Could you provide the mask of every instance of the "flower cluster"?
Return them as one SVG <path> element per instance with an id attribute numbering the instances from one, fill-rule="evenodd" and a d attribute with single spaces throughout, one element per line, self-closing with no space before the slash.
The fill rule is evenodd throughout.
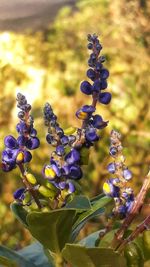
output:
<path id="1" fill-rule="evenodd" d="M 29 150 L 32 150 L 38 148 L 40 144 L 39 140 L 37 137 L 37 132 L 33 126 L 34 122 L 33 117 L 30 115 L 31 105 L 27 103 L 25 96 L 18 92 L 17 97 L 18 105 L 17 105 L 20 110 L 18 113 L 18 117 L 20 120 L 16 127 L 17 131 L 19 135 L 17 139 L 16 139 L 11 135 L 6 136 L 4 142 L 6 148 L 5 149 L 2 153 L 2 166 L 3 170 L 7 172 L 12 170 L 13 169 L 18 165 L 22 163 L 26 163 L 31 161 L 32 157 L 32 155 Z"/>
<path id="2" fill-rule="evenodd" d="M 48 132 L 46 136 L 46 139 L 48 143 L 55 147 L 55 151 L 52 152 L 50 159 L 50 163 L 45 165 L 42 172 L 44 177 L 47 182 L 47 186 L 51 184 L 58 190 L 57 200 L 62 204 L 64 204 L 66 199 L 70 194 L 74 193 L 76 189 L 74 183 L 75 180 L 79 180 L 82 176 L 82 171 L 79 163 L 80 161 L 80 152 L 75 148 L 71 146 L 75 143 L 76 139 L 76 135 L 72 133 L 76 133 L 76 128 L 71 127 L 65 131 L 62 129 L 57 121 L 57 116 L 53 112 L 52 108 L 50 104 L 46 103 L 44 109 L 44 116 L 45 124 L 48 128 Z"/>
<path id="3" fill-rule="evenodd" d="M 123 148 L 121 144 L 121 136 L 118 132 L 113 130 L 111 133 L 110 142 L 111 140 L 110 150 L 110 154 L 112 158 L 113 156 L 114 161 L 108 164 L 107 168 L 110 174 L 111 174 L 115 177 L 112 177 L 104 183 L 103 188 L 104 193 L 108 196 L 114 198 L 115 203 L 115 207 L 113 211 L 113 214 L 119 214 L 119 217 L 122 218 L 126 217 L 131 208 L 134 201 L 134 196 L 133 189 L 127 186 L 127 184 L 132 178 L 132 174 L 131 172 L 125 164 L 125 158 L 123 154 L 122 153 Z"/>
<path id="4" fill-rule="evenodd" d="M 92 105 L 85 105 L 79 109 L 76 113 L 77 118 L 83 121 L 81 128 L 70 127 L 69 129 L 63 130 L 60 126 L 50 104 L 46 103 L 44 109 L 44 116 L 45 124 L 48 128 L 48 132 L 46 138 L 48 143 L 55 147 L 55 151 L 52 152 L 50 159 L 50 163 L 44 166 L 43 171 L 43 175 L 46 180 L 53 185 L 59 190 L 59 194 L 57 196 L 57 200 L 64 203 L 69 195 L 76 192 L 76 185 L 75 181 L 82 178 L 82 169 L 81 169 L 83 152 L 95 143 L 94 142 L 98 141 L 100 137 L 98 131 L 102 129 L 107 126 L 108 122 L 104 121 L 102 117 L 97 114 L 93 114 L 96 110 L 97 101 L 104 104 L 108 104 L 111 99 L 111 94 L 107 92 L 105 94 L 101 91 L 107 88 L 107 79 L 109 75 L 108 70 L 103 67 L 104 57 L 99 55 L 102 48 L 97 36 L 94 34 L 92 35 L 88 35 L 88 48 L 92 50 L 88 63 L 91 68 L 87 71 L 88 78 L 92 80 L 93 84 L 87 81 L 82 81 L 80 88 L 82 92 L 88 95 L 92 96 Z"/>
<path id="5" fill-rule="evenodd" d="M 50 202 L 52 208 L 60 207 L 65 205 L 70 195 L 73 196 L 77 193 L 79 187 L 76 181 L 82 178 L 83 174 L 81 166 L 85 164 L 85 160 L 88 156 L 89 148 L 95 144 L 93 143 L 100 139 L 99 132 L 102 129 L 107 126 L 108 122 L 103 120 L 102 116 L 98 114 L 94 114 L 96 110 L 96 105 L 98 101 L 103 104 L 108 104 L 111 99 L 111 94 L 107 92 L 102 91 L 107 88 L 107 79 L 109 75 L 108 69 L 104 68 L 103 63 L 105 60 L 104 56 L 100 56 L 100 54 L 102 47 L 96 35 L 92 35 L 88 34 L 88 47 L 92 52 L 88 61 L 89 68 L 87 71 L 87 77 L 93 82 L 85 81 L 82 82 L 80 88 L 83 93 L 93 96 L 91 105 L 85 105 L 78 110 L 77 109 L 76 115 L 78 119 L 82 120 L 82 124 L 80 128 L 71 127 L 67 129 L 63 130 L 60 126 L 50 104 L 46 103 L 44 107 L 44 122 L 48 129 L 46 137 L 47 142 L 54 147 L 54 151 L 51 154 L 49 163 L 44 166 L 42 170 L 43 179 L 41 184 L 39 184 L 33 174 L 28 173 L 26 166 L 24 164 L 31 161 L 32 156 L 29 150 L 32 150 L 39 147 L 40 142 L 36 135 L 37 133 L 33 126 L 33 118 L 30 114 L 31 106 L 27 102 L 26 97 L 19 93 L 17 97 L 19 111 L 18 116 L 20 120 L 16 127 L 19 137 L 16 139 L 10 135 L 6 137 L 4 141 L 6 148 L 2 153 L 3 171 L 10 171 L 18 166 L 21 172 L 21 177 L 25 188 L 20 188 L 13 194 L 16 201 L 23 205 L 31 205 L 34 200 L 39 208 L 41 208 L 43 197 Z"/>
<path id="6" fill-rule="evenodd" d="M 77 118 L 83 120 L 82 129 L 82 131 L 85 135 L 85 146 L 90 147 L 94 142 L 99 140 L 99 137 L 98 130 L 102 129 L 107 126 L 107 122 L 103 120 L 102 116 L 98 115 L 99 114 L 93 115 L 93 114 L 96 110 L 96 106 L 97 102 L 99 102 L 106 105 L 111 101 L 111 94 L 108 92 L 103 92 L 107 87 L 107 79 L 109 76 L 109 72 L 105 67 L 104 69 L 103 62 L 105 61 L 105 57 L 100 55 L 102 48 L 97 36 L 95 34 L 91 35 L 89 33 L 88 38 L 88 49 L 92 51 L 89 58 L 88 63 L 89 67 L 90 67 L 87 71 L 87 77 L 93 82 L 86 81 L 86 80 L 82 82 L 80 86 L 81 92 L 87 95 L 91 95 L 92 97 L 92 104 L 90 105 L 85 105 L 79 109 L 76 113 Z"/>

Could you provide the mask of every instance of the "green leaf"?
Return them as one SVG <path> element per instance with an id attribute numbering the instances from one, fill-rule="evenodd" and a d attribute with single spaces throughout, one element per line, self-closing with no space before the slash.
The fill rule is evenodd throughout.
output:
<path id="1" fill-rule="evenodd" d="M 15 202 L 11 204 L 10 207 L 16 218 L 26 227 L 28 227 L 28 225 L 26 219 L 28 213 L 22 206 L 17 203 L 16 204 Z"/>
<path id="2" fill-rule="evenodd" d="M 91 199 L 90 198 L 90 203 L 93 204 L 97 201 L 105 196 L 105 195 L 106 194 L 102 193 L 96 196 Z"/>
<path id="3" fill-rule="evenodd" d="M 114 237 L 114 235 L 117 230 L 118 229 L 114 229 L 112 230 L 106 234 L 105 235 L 99 242 L 99 245 L 97 246 L 105 248 L 109 247 Z"/>
<path id="4" fill-rule="evenodd" d="M 87 247 L 94 247 L 95 245 L 96 240 L 99 238 L 100 231 L 97 231 L 89 235 L 83 239 L 79 241 L 79 244 L 84 246 Z"/>
<path id="5" fill-rule="evenodd" d="M 71 264 L 76 267 L 84 267 L 82 266 L 91 267 L 126 267 L 125 261 L 123 257 L 124 256 L 119 256 L 119 254 L 115 253 L 112 249 L 102 248 L 86 248 L 82 246 L 71 244 L 67 244 L 63 250 L 62 253 L 63 257 Z"/>
<path id="6" fill-rule="evenodd" d="M 87 221 L 97 216 L 101 215 L 105 211 L 104 207 L 108 206 L 107 205 L 112 203 L 112 198 L 106 196 L 94 202 L 91 209 L 80 214 L 78 216 L 73 226 L 72 236 L 72 240 L 74 240 L 82 228 L 83 228 Z"/>
<path id="7" fill-rule="evenodd" d="M 20 255 L 16 252 L 10 249 L 9 249 L 6 247 L 0 245 L 0 256 L 3 257 L 7 258 L 9 260 L 14 260 L 12 261 L 16 262 L 16 266 L 14 267 L 18 266 L 17 267 L 19 266 L 20 267 L 37 267 L 37 265 L 36 265 L 32 262 Z M 13 267 L 13 265 L 9 265 L 12 267 Z"/>
<path id="8" fill-rule="evenodd" d="M 3 256 L 0 256 L 0 266 L 5 267 L 17 267 L 19 266 L 15 264 L 17 263 L 13 263 L 15 262 Z"/>
<path id="9" fill-rule="evenodd" d="M 76 212 L 75 210 L 67 209 L 59 209 L 61 210 L 56 210 L 48 212 L 43 213 L 41 212 L 33 212 L 27 215 L 27 222 L 29 226 L 29 229 L 32 235 L 46 248 L 55 253 L 59 253 L 63 248 L 64 247 L 66 242 L 69 242 L 71 233 L 72 226 L 74 218 Z"/>
<path id="10" fill-rule="evenodd" d="M 136 243 L 132 242 L 127 244 L 124 250 L 124 255 L 126 259 L 127 265 L 129 267 L 144 267 L 144 260 L 142 252 L 140 248 Z"/>
<path id="11" fill-rule="evenodd" d="M 146 259 L 146 260 L 150 260 L 150 230 L 146 230 L 148 231 L 144 231 L 142 238 L 142 241 L 141 242 L 143 246 L 142 248 L 143 248 L 144 255 Z"/>
<path id="12" fill-rule="evenodd" d="M 87 210 L 91 208 L 91 205 L 89 200 L 86 196 L 82 195 L 78 195 L 74 197 L 72 201 L 67 204 L 65 208 L 70 209 L 83 210 Z"/>
<path id="13" fill-rule="evenodd" d="M 39 242 L 36 242 L 32 244 L 31 245 L 24 248 L 18 251 L 17 253 L 30 261 L 34 264 L 39 267 L 54 267 L 53 262 L 53 260 L 49 258 L 49 261 L 45 254 L 43 247 Z"/>

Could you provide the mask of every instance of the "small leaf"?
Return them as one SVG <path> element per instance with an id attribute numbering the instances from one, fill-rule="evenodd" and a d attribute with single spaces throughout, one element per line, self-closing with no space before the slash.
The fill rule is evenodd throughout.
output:
<path id="1" fill-rule="evenodd" d="M 13 260 L 16 264 L 17 267 L 37 267 L 33 262 L 27 261 L 29 260 L 25 258 L 20 255 L 16 252 L 12 250 L 0 245 L 0 256 L 3 257 L 7 258 L 9 260 Z M 9 265 L 12 267 L 13 267 L 13 265 Z"/>
<path id="2" fill-rule="evenodd" d="M 33 212 L 27 215 L 27 222 L 29 226 L 29 229 L 31 233 L 44 247 L 49 249 L 53 252 L 55 253 L 59 253 L 65 245 L 66 242 L 69 242 L 70 238 L 73 221 L 76 212 L 75 210 L 67 209 L 61 209 L 43 213 L 41 212 Z"/>
<path id="3" fill-rule="evenodd" d="M 10 207 L 16 218 L 26 227 L 28 227 L 28 225 L 26 219 L 28 212 L 19 204 L 14 202 L 14 203 L 11 204 Z"/>
<path id="4" fill-rule="evenodd" d="M 142 241 L 143 239 L 143 247 L 144 255 L 146 259 L 146 260 L 150 260 L 150 230 L 146 230 L 148 231 L 144 231 Z"/>
<path id="5" fill-rule="evenodd" d="M 99 239 L 99 244 L 98 245 L 99 247 L 108 248 L 111 244 L 112 241 L 114 237 L 114 235 L 117 230 L 118 229 L 114 229 L 110 231 L 106 234 L 105 235 L 100 241 Z"/>
<path id="6" fill-rule="evenodd" d="M 124 251 L 124 255 L 126 259 L 127 265 L 129 267 L 144 267 L 144 261 L 143 256 L 141 250 L 137 244 L 133 242 L 127 244 Z"/>
<path id="7" fill-rule="evenodd" d="M 68 209 L 84 210 L 87 210 L 91 208 L 91 205 L 89 200 L 86 196 L 82 195 L 78 195 L 74 197 L 72 201 L 67 204 L 66 207 Z"/>
<path id="8" fill-rule="evenodd" d="M 72 236 L 72 240 L 74 240 L 82 228 L 83 228 L 87 221 L 97 216 L 101 215 L 105 211 L 104 207 L 105 207 L 112 202 L 112 198 L 106 196 L 94 202 L 91 209 L 81 213 L 81 214 L 78 215 L 76 220 L 73 226 Z"/>
<path id="9" fill-rule="evenodd" d="M 102 193 L 96 196 L 91 199 L 90 200 L 91 204 L 93 204 L 97 201 L 104 197 L 105 195 L 106 194 Z"/>
<path id="10" fill-rule="evenodd" d="M 102 248 L 86 248 L 82 246 L 78 245 L 71 244 L 67 244 L 63 250 L 62 253 L 63 256 L 66 260 L 67 261 L 74 266 L 79 267 L 84 267 L 82 266 L 91 267 L 126 267 L 125 261 L 123 257 L 124 256 L 119 256 L 119 254 L 115 253 L 112 249 Z"/>
<path id="11" fill-rule="evenodd" d="M 45 252 L 42 245 L 38 242 L 36 242 L 18 251 L 17 253 L 30 261 L 34 264 L 39 267 L 54 267 L 52 259 L 49 258 L 49 261 L 45 253 Z"/>
<path id="12" fill-rule="evenodd" d="M 18 267 L 18 265 L 9 259 L 5 257 L 1 256 L 0 257 L 0 266 L 7 267 Z"/>
<path id="13" fill-rule="evenodd" d="M 79 241 L 79 244 L 82 245 L 86 247 L 94 247 L 95 245 L 95 243 L 99 237 L 100 231 L 97 231 L 89 235 L 83 239 Z"/>

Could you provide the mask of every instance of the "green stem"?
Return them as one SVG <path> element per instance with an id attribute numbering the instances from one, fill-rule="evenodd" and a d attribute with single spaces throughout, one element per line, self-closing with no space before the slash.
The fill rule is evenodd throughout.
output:
<path id="1" fill-rule="evenodd" d="M 49 251 L 49 252 L 52 257 L 53 258 L 55 267 L 66 267 L 65 261 L 64 260 L 62 256 L 60 255 L 62 254 L 59 254 L 53 253 Z"/>

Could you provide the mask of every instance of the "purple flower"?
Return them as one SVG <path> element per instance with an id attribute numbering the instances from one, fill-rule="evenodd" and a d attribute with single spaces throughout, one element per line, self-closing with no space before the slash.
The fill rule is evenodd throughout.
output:
<path id="1" fill-rule="evenodd" d="M 107 104 L 106 105 L 110 103 L 111 99 L 111 94 L 108 92 L 104 92 L 106 93 L 100 93 L 99 98 L 99 102 L 103 104 Z"/>
<path id="2" fill-rule="evenodd" d="M 98 141 L 99 140 L 99 136 L 97 134 L 95 129 L 93 128 L 87 128 L 85 134 L 87 140 L 91 142 L 96 141 Z"/>
<path id="3" fill-rule="evenodd" d="M 107 69 L 103 68 L 100 72 L 100 78 L 103 79 L 107 79 L 109 76 L 109 71 Z"/>
<path id="4" fill-rule="evenodd" d="M 9 164 L 15 164 L 16 158 L 19 150 L 17 149 L 12 150 L 8 148 L 6 148 L 2 153 L 2 160 Z"/>
<path id="5" fill-rule="evenodd" d="M 35 149 L 39 147 L 40 143 L 39 139 L 36 137 L 31 137 L 31 138 L 27 140 L 26 145 L 27 148 L 31 150 Z"/>
<path id="6" fill-rule="evenodd" d="M 5 146 L 10 149 L 13 149 L 18 148 L 18 144 L 17 141 L 13 136 L 9 135 L 5 137 L 4 142 Z"/>
<path id="7" fill-rule="evenodd" d="M 91 84 L 87 81 L 83 81 L 80 86 L 80 90 L 85 94 L 88 95 L 92 94 L 92 88 Z"/>
<path id="8" fill-rule="evenodd" d="M 64 146 L 62 145 L 60 145 L 56 147 L 56 152 L 58 156 L 63 156 L 65 152 Z"/>
<path id="9" fill-rule="evenodd" d="M 111 146 L 110 149 L 110 155 L 113 157 L 115 157 L 118 151 L 116 147 L 115 146 Z"/>
<path id="10" fill-rule="evenodd" d="M 16 165 L 15 166 L 15 162 L 11 163 L 13 162 L 9 163 L 8 163 L 4 161 L 2 161 L 2 169 L 4 172 L 8 172 L 14 169 Z"/>
<path id="11" fill-rule="evenodd" d="M 95 80 L 96 76 L 96 72 L 91 68 L 87 70 L 87 77 L 93 81 Z M 82 91 L 82 90 L 81 89 L 81 91 Z M 92 90 L 91 91 L 92 93 Z"/>
<path id="12" fill-rule="evenodd" d="M 76 149 L 72 149 L 65 157 L 65 160 L 69 165 L 77 162 L 80 160 L 80 154 Z"/>
<path id="13" fill-rule="evenodd" d="M 19 200 L 23 200 L 24 198 L 24 196 L 25 188 L 20 188 L 16 190 L 13 195 L 16 200 L 19 199 Z"/>
<path id="14" fill-rule="evenodd" d="M 124 171 L 123 169 L 123 174 L 124 178 L 128 181 L 132 179 L 132 172 L 130 170 L 126 169 Z"/>
<path id="15" fill-rule="evenodd" d="M 69 140 L 68 136 L 64 135 L 60 140 L 61 140 L 62 145 L 64 145 L 64 146 L 68 144 Z"/>
<path id="16" fill-rule="evenodd" d="M 28 139 L 28 138 L 22 135 L 20 135 L 17 139 L 17 141 L 18 145 L 22 147 L 23 146 L 25 146 Z"/>
<path id="17" fill-rule="evenodd" d="M 24 153 L 24 163 L 30 162 L 32 158 L 32 155 L 29 151 L 25 150 Z"/>
<path id="18" fill-rule="evenodd" d="M 95 108 L 91 105 L 84 105 L 83 107 L 79 109 L 76 113 L 76 116 L 80 119 L 84 120 L 91 116 L 94 111 L 95 113 Z"/>
<path id="19" fill-rule="evenodd" d="M 103 185 L 103 191 L 106 196 L 115 197 L 119 197 L 120 188 L 117 186 L 113 185 L 112 181 L 110 180 L 106 181 Z"/>
<path id="20" fill-rule="evenodd" d="M 106 122 L 102 120 L 104 119 L 99 115 L 94 115 L 93 118 L 92 123 L 93 127 L 98 129 L 102 129 L 106 127 L 108 123 L 106 120 Z"/>
<path id="21" fill-rule="evenodd" d="M 104 79 L 101 80 L 101 86 L 100 84 L 101 90 L 102 90 L 106 89 L 108 85 L 107 81 Z"/>
<path id="22" fill-rule="evenodd" d="M 114 163 L 110 163 L 109 165 L 108 163 L 107 169 L 110 173 L 114 174 L 116 170 L 116 164 Z"/>
<path id="23" fill-rule="evenodd" d="M 27 133 L 28 133 L 29 129 L 29 126 L 23 121 L 21 121 L 17 124 L 16 128 L 19 134 L 23 135 Z"/>
<path id="24" fill-rule="evenodd" d="M 45 178 L 49 179 L 51 181 L 55 180 L 55 178 L 60 176 L 61 174 L 60 168 L 58 166 L 56 162 L 54 165 L 54 163 L 50 165 L 45 165 L 42 172 Z"/>
<path id="25" fill-rule="evenodd" d="M 66 188 L 67 183 L 64 181 L 59 183 L 59 188 L 63 190 Z"/>
<path id="26" fill-rule="evenodd" d="M 76 190 L 75 185 L 73 183 L 69 182 L 68 185 L 68 189 L 69 193 L 74 193 Z"/>
<path id="27" fill-rule="evenodd" d="M 70 178 L 77 180 L 82 178 L 82 172 L 81 168 L 77 165 L 74 165 L 70 166 L 70 173 L 69 174 Z"/>
<path id="28" fill-rule="evenodd" d="M 98 79 L 94 81 L 93 85 L 92 90 L 98 92 L 101 90 L 101 81 Z"/>

